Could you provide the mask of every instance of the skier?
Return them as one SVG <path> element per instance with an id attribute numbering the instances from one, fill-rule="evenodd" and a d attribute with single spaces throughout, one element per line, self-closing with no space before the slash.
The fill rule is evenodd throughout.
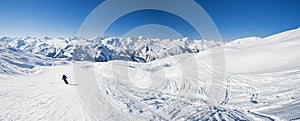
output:
<path id="1" fill-rule="evenodd" d="M 67 77 L 68 76 L 63 75 L 62 80 L 66 83 L 64 84 L 68 84 Z"/>

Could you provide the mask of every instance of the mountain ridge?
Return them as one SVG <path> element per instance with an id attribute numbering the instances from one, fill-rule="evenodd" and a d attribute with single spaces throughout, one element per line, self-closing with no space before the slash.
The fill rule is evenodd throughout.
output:
<path id="1" fill-rule="evenodd" d="M 141 62 L 147 62 L 166 57 L 180 54 L 185 53 L 195 53 L 212 48 L 217 46 L 221 46 L 225 43 L 218 41 L 196 40 L 192 40 L 188 38 L 176 39 L 152 39 L 140 37 L 134 38 L 105 37 L 99 37 L 91 39 L 85 39 L 77 37 L 71 38 L 63 38 L 53 39 L 48 37 L 42 38 L 34 38 L 30 37 L 14 38 L 4 37 L 0 39 L 0 45 L 7 47 L 15 48 L 19 50 L 35 54 L 43 55 L 48 57 L 55 58 L 64 58 L 68 60 L 83 61 L 87 61 L 104 62 L 112 60 L 121 60 Z"/>

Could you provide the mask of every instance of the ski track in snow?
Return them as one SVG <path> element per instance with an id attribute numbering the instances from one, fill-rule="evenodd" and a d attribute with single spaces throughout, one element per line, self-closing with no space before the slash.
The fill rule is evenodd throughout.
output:
<path id="1" fill-rule="evenodd" d="M 72 71 L 72 66 L 62 66 L 60 67 L 52 67 L 48 68 L 43 72 L 35 76 L 20 76 L 0 75 L 5 79 L 0 79 L 1 83 L 0 88 L 0 120 L 6 121 L 7 120 L 18 120 L 22 121 L 26 120 L 30 121 L 45 120 L 92 120 L 90 116 L 85 112 L 84 113 L 83 107 L 79 101 L 75 89 L 77 85 L 65 85 L 61 79 L 63 72 L 67 72 L 67 75 L 71 75 Z M 71 76 L 69 80 L 74 84 Z"/>
<path id="2" fill-rule="evenodd" d="M 299 110 L 300 88 L 299 90 L 300 72 L 296 70 L 294 71 L 286 71 L 274 73 L 258 74 L 226 74 L 227 84 L 224 85 L 225 91 L 225 96 L 221 104 L 217 105 L 211 105 L 201 93 L 188 92 L 191 94 L 174 94 L 164 93 L 160 90 L 141 90 L 133 88 L 126 80 L 113 80 L 113 76 L 108 74 L 99 73 L 98 78 L 107 81 L 101 82 L 105 87 L 108 101 L 116 106 L 113 107 L 132 117 L 144 117 L 149 120 L 271 120 L 291 120 L 296 119 L 300 116 Z M 107 69 L 106 64 L 100 64 L 103 68 Z M 188 83 L 180 83 L 176 85 L 188 85 Z M 103 72 L 100 68 L 99 72 Z M 179 90 L 182 89 L 175 87 Z M 130 67 L 139 68 L 133 66 Z"/>
<path id="3" fill-rule="evenodd" d="M 200 93 L 200 91 L 190 91 L 193 89 L 189 81 L 175 83 L 170 81 L 161 86 L 155 85 L 159 87 L 165 87 L 167 84 L 169 88 L 158 88 L 151 90 L 136 89 L 125 80 L 115 80 L 109 70 L 110 63 L 95 64 L 101 73 L 97 75 L 97 79 L 101 79 L 105 90 L 107 101 L 123 114 L 135 119 L 152 120 L 294 120 L 299 119 L 300 89 L 299 91 L 300 71 L 295 70 L 272 73 L 260 74 L 226 74 L 226 80 L 231 82 L 224 85 L 226 94 L 221 104 L 217 105 L 210 105 L 204 93 Z M 95 120 L 87 111 L 78 98 L 76 87 L 80 86 L 75 83 L 72 71 L 73 65 L 66 65 L 64 66 L 45 67 L 43 72 L 35 76 L 21 76 L 1 75 L 0 102 L 0 120 Z M 166 93 L 162 90 L 184 90 L 182 85 L 190 85 L 187 93 Z M 72 85 L 65 85 L 61 79 L 62 74 L 67 74 L 69 80 Z M 145 66 L 131 64 L 132 68 L 144 70 Z M 121 119 L 115 117 L 113 112 L 110 118 L 108 116 L 107 120 Z M 114 66 L 124 66 L 122 61 Z M 146 67 L 151 70 L 152 67 Z"/>

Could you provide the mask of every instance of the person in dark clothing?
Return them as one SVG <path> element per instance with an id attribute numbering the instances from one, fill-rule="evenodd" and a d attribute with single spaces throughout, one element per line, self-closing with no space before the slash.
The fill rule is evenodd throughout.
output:
<path id="1" fill-rule="evenodd" d="M 64 84 L 68 84 L 67 77 L 66 75 L 63 75 L 62 80 L 66 83 Z"/>

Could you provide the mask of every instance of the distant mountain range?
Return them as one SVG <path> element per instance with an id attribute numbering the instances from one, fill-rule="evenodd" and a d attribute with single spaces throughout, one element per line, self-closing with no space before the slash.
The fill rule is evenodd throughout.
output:
<path id="1" fill-rule="evenodd" d="M 117 38 L 119 37 L 99 37 L 91 39 L 85 39 L 76 37 L 72 38 L 59 38 L 53 39 L 48 37 L 40 38 L 25 37 L 17 38 L 4 37 L 0 39 L 0 45 L 4 47 L 13 48 L 22 51 L 28 52 L 34 54 L 42 55 L 53 58 L 61 58 L 69 60 L 82 61 L 87 61 L 104 62 L 112 60 L 121 60 L 141 62 L 147 62 L 167 57 L 184 53 L 196 53 L 213 47 L 222 46 L 225 42 L 218 41 L 196 40 L 192 40 L 188 38 L 176 39 L 173 40 L 169 39 L 152 39 L 141 37 Z"/>

